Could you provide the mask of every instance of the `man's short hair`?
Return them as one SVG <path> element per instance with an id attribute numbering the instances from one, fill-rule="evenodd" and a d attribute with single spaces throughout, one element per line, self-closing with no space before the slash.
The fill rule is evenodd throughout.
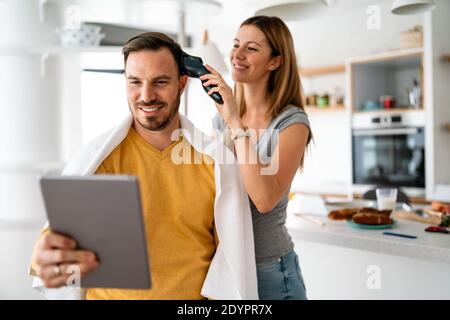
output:
<path id="1" fill-rule="evenodd" d="M 148 50 L 157 51 L 162 48 L 167 48 L 172 54 L 177 66 L 179 75 L 181 75 L 181 70 L 183 69 L 182 62 L 182 58 L 183 52 L 179 44 L 178 44 L 172 39 L 166 35 L 162 33 L 156 32 L 147 32 L 138 35 L 134 37 L 127 41 L 125 45 L 123 46 L 122 51 L 124 58 L 124 67 L 126 64 L 128 57 L 131 52 L 136 52 L 144 50 Z"/>

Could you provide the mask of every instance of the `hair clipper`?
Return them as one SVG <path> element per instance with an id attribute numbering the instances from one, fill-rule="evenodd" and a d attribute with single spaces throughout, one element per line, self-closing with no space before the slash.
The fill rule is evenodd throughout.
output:
<path id="1" fill-rule="evenodd" d="M 183 53 L 183 58 L 182 56 L 183 61 L 182 65 L 184 66 L 183 75 L 187 75 L 188 77 L 197 78 L 205 74 L 209 74 L 210 73 L 203 64 L 203 60 L 199 57 L 188 55 L 190 54 Z M 219 104 L 224 104 L 223 100 L 221 96 L 218 92 L 214 92 L 213 94 L 209 95 L 215 102 Z M 213 85 L 205 86 L 201 85 L 206 93 L 207 93 L 213 88 L 217 86 Z M 202 85 L 205 81 L 202 81 Z"/>

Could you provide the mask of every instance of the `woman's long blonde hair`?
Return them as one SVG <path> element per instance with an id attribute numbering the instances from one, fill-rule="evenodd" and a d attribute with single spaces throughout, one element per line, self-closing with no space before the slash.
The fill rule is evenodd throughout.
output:
<path id="1" fill-rule="evenodd" d="M 267 85 L 267 97 L 270 102 L 270 106 L 268 110 L 268 115 L 272 119 L 278 115 L 284 107 L 290 104 L 298 107 L 304 110 L 304 103 L 302 89 L 292 36 L 286 24 L 279 17 L 259 16 L 254 16 L 245 20 L 240 26 L 252 25 L 256 27 L 264 33 L 272 50 L 272 57 L 281 56 L 280 65 L 276 70 L 271 72 Z M 244 88 L 242 83 L 235 83 L 235 97 L 241 118 L 246 113 L 246 104 L 244 96 Z"/>
<path id="2" fill-rule="evenodd" d="M 281 56 L 280 66 L 270 74 L 267 86 L 266 94 L 270 102 L 270 106 L 266 114 L 272 119 L 279 115 L 284 107 L 288 105 L 293 105 L 304 110 L 304 102 L 303 91 L 298 68 L 292 36 L 286 24 L 279 17 L 259 16 L 254 16 L 245 20 L 240 27 L 251 25 L 256 27 L 263 32 L 267 39 L 272 50 L 272 57 Z M 242 118 L 246 111 L 246 106 L 243 83 L 235 82 L 234 93 L 240 116 Z M 311 130 L 307 140 L 307 147 L 313 138 Z M 303 170 L 304 158 L 304 154 L 300 163 L 299 169 Z"/>

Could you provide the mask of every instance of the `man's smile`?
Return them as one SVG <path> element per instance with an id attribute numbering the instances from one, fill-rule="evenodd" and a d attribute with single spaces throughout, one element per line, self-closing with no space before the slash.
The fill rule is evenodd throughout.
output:
<path id="1" fill-rule="evenodd" d="M 153 107 L 141 106 L 143 107 L 138 107 L 138 108 L 141 112 L 147 116 L 150 115 L 154 115 L 165 106 Z"/>

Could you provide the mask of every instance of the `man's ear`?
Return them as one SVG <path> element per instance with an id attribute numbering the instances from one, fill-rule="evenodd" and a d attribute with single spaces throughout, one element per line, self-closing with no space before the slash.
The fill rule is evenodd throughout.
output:
<path id="1" fill-rule="evenodd" d="M 188 80 L 188 76 L 184 75 L 182 76 L 181 76 L 179 81 L 180 91 L 182 94 L 184 91 Z"/>
<path id="2" fill-rule="evenodd" d="M 268 69 L 272 71 L 278 69 L 280 67 L 281 63 L 281 56 L 279 55 L 280 56 L 273 57 L 269 63 L 269 65 Z"/>

